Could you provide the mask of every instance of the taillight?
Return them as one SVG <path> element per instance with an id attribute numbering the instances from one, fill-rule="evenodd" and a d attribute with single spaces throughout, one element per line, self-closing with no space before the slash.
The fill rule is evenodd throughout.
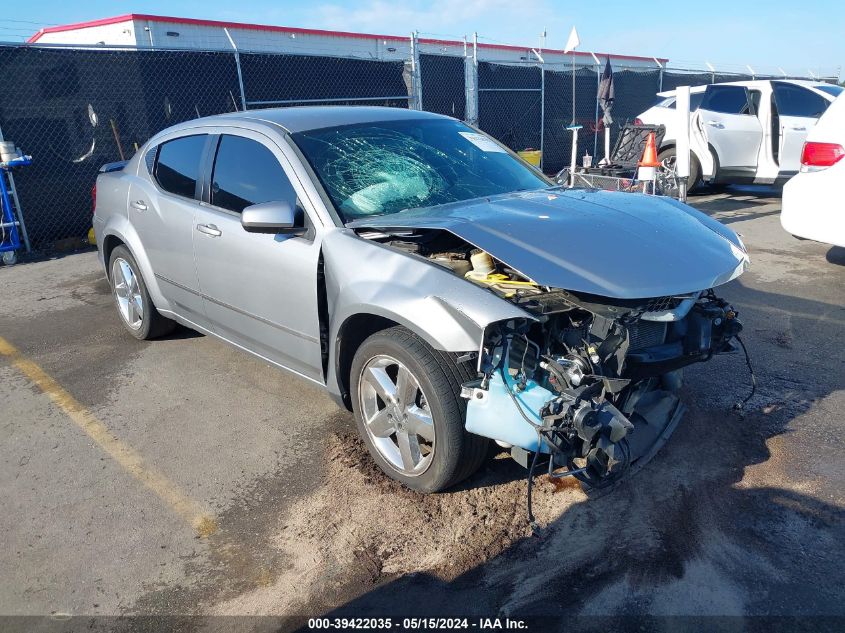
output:
<path id="1" fill-rule="evenodd" d="M 835 164 L 845 156 L 845 148 L 841 145 L 834 143 L 812 142 L 804 142 L 801 158 L 801 171 L 814 171 L 826 168 Z"/>
<path id="2" fill-rule="evenodd" d="M 95 183 L 91 190 L 92 206 L 92 216 L 95 212 L 96 208 L 96 188 L 97 190 L 96 183 Z"/>

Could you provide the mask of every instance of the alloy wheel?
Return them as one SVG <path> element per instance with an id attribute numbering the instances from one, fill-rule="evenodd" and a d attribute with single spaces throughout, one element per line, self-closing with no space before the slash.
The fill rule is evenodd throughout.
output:
<path id="1" fill-rule="evenodd" d="M 112 266 L 112 283 L 114 295 L 122 318 L 131 329 L 136 330 L 140 329 L 143 323 L 144 313 L 143 302 L 138 277 L 129 262 L 122 258 L 116 258 Z"/>
<path id="2" fill-rule="evenodd" d="M 379 355 L 370 359 L 363 367 L 359 381 L 358 396 L 364 425 L 372 443 L 380 455 L 396 470 L 406 476 L 418 476 L 425 472 L 431 464 L 435 449 L 435 429 L 431 410 L 418 380 L 409 368 L 396 359 L 386 355 Z"/>

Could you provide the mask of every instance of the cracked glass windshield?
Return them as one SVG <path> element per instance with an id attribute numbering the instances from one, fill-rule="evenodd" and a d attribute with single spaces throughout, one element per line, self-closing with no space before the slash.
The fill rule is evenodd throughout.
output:
<path id="1" fill-rule="evenodd" d="M 292 134 L 293 138 L 318 176 L 336 209 L 344 221 L 370 216 L 395 213 L 409 209 L 432 206 L 510 192 L 548 187 L 550 183 L 542 175 L 518 160 L 488 137 L 457 121 L 442 119 L 421 119 L 378 122 L 320 129 Z"/>

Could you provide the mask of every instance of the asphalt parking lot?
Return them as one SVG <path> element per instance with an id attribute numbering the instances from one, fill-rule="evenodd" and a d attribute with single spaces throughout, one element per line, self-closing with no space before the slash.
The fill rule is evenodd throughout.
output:
<path id="1" fill-rule="evenodd" d="M 162 341 L 137 342 L 122 330 L 94 251 L 0 269 L 0 425 L 0 527 L 5 539 L 0 558 L 0 613 L 21 615 L 74 614 L 474 615 L 585 614 L 845 616 L 845 460 L 845 250 L 793 238 L 780 230 L 778 195 L 762 190 L 697 196 L 691 202 L 740 233 L 749 249 L 753 268 L 721 293 L 739 309 L 758 382 L 757 392 L 741 413 L 732 408 L 751 388 L 742 356 L 726 356 L 687 370 L 684 399 L 690 411 L 669 443 L 645 469 L 610 493 L 592 499 L 577 486 L 540 481 L 536 500 L 543 536 L 530 537 L 525 523 L 525 472 L 509 460 L 494 456 L 480 473 L 454 492 L 422 498 L 388 481 L 372 466 L 355 438 L 351 415 L 338 409 L 322 391 L 210 338 L 184 330 Z"/>

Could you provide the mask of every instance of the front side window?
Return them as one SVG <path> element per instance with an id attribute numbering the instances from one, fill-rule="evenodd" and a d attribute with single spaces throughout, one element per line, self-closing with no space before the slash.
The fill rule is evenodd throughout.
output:
<path id="1" fill-rule="evenodd" d="M 248 138 L 230 135 L 222 135 L 219 143 L 212 176 L 211 205 L 239 213 L 246 207 L 255 204 L 273 201 L 289 201 L 294 208 L 296 201 L 296 193 L 275 155 L 263 144 Z"/>
<path id="2" fill-rule="evenodd" d="M 206 135 L 192 135 L 178 138 L 161 144 L 159 148 L 155 168 L 154 176 L 161 188 L 170 193 L 188 198 L 195 198 L 196 187 L 200 172 L 200 164 L 206 141 Z"/>
<path id="3" fill-rule="evenodd" d="M 829 102 L 822 96 L 797 85 L 779 82 L 773 82 L 774 94 L 778 112 L 781 116 L 792 116 L 814 118 L 820 117 L 826 110 Z"/>
<path id="4" fill-rule="evenodd" d="M 485 135 L 457 121 L 442 119 L 416 119 L 373 122 L 320 129 L 296 133 L 292 137 L 317 175 L 338 213 L 346 221 L 368 216 L 396 213 L 408 209 L 428 207 L 493 195 L 548 187 L 550 183 L 538 172 L 516 158 L 503 147 Z"/>

